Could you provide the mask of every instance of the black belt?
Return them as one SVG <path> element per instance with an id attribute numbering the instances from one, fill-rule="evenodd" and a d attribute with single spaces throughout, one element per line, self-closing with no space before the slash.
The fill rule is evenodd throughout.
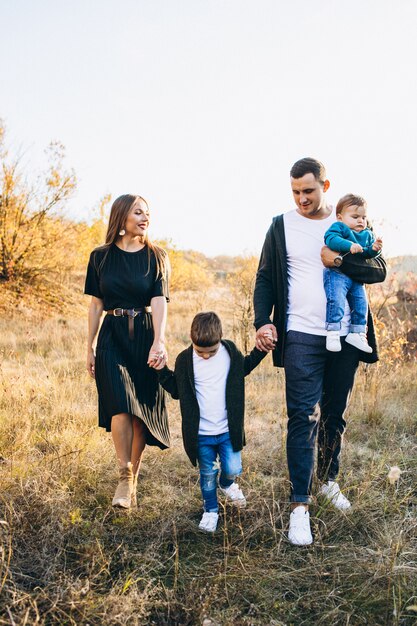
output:
<path id="1" fill-rule="evenodd" d="M 126 309 L 120 308 L 114 308 L 116 309 L 106 311 L 106 315 L 112 315 L 117 317 L 121 316 L 125 316 L 129 318 L 128 323 L 129 337 L 132 341 L 134 338 L 134 319 L 135 317 L 144 313 L 150 313 L 152 310 L 150 306 L 146 306 L 146 307 Z"/>

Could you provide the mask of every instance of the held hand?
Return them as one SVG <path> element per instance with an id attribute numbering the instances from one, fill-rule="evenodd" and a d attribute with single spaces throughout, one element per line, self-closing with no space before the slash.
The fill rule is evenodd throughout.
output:
<path id="1" fill-rule="evenodd" d="M 163 341 L 154 341 L 151 347 L 148 358 L 147 363 L 149 366 L 155 369 L 160 369 L 167 364 L 168 360 L 167 352 Z"/>
<path id="2" fill-rule="evenodd" d="M 159 361 L 161 362 L 155 361 L 155 364 L 151 366 L 153 369 L 158 370 L 162 370 L 165 366 L 168 363 L 164 360 Z"/>
<path id="3" fill-rule="evenodd" d="M 326 246 L 324 246 L 321 250 L 321 259 L 324 266 L 329 268 L 333 268 L 334 266 L 334 259 L 339 256 L 339 253 L 332 250 Z"/>
<path id="4" fill-rule="evenodd" d="M 88 374 L 93 378 L 95 378 L 95 357 L 94 352 L 92 349 L 88 351 L 86 366 Z"/>
<path id="5" fill-rule="evenodd" d="M 278 339 L 276 327 L 272 324 L 266 324 L 258 329 L 256 335 L 256 339 L 255 344 L 257 349 L 264 352 L 268 352 L 275 348 L 277 339 Z"/>
<path id="6" fill-rule="evenodd" d="M 363 252 L 363 249 L 361 245 L 356 243 L 354 243 L 351 245 L 350 252 L 353 254 L 359 253 Z"/>
<path id="7" fill-rule="evenodd" d="M 381 251 L 383 246 L 383 241 L 381 237 L 377 237 L 375 241 L 372 246 L 372 249 L 375 251 Z"/>

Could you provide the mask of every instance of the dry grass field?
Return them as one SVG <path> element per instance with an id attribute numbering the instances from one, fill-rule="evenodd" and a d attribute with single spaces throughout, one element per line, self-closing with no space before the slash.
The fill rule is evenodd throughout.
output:
<path id="1" fill-rule="evenodd" d="M 247 445 L 243 453 L 244 472 L 240 480 L 249 504 L 244 511 L 223 507 L 218 532 L 211 537 L 197 532 L 201 506 L 197 474 L 182 450 L 178 404 L 169 400 L 173 444 L 171 450 L 146 449 L 139 485 L 138 511 L 124 512 L 109 506 L 118 476 L 110 437 L 96 427 L 96 388 L 85 372 L 85 318 L 39 318 L 22 314 L 0 319 L 0 508 L 0 624 L 15 625 L 220 625 L 410 625 L 417 622 L 417 540 L 416 447 L 417 367 L 415 360 L 404 362 L 400 356 L 359 372 L 349 412 L 340 482 L 354 505 L 348 514 L 337 512 L 318 499 L 311 508 L 315 542 L 309 548 L 293 548 L 285 538 L 288 517 L 283 374 L 272 367 L 269 357 L 247 380 Z M 169 347 L 171 362 L 187 342 L 190 320 L 197 310 L 215 308 L 223 316 L 226 336 L 232 337 L 231 306 L 226 297 L 213 291 L 201 296 L 177 293 L 170 304 Z M 387 477 L 392 465 L 402 470 L 399 480 L 391 484 Z"/>

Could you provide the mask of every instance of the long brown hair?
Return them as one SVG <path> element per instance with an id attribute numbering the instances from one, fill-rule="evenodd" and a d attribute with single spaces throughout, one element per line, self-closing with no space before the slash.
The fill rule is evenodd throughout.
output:
<path id="1" fill-rule="evenodd" d="M 115 244 L 120 236 L 119 232 L 124 229 L 127 217 L 134 204 L 139 200 L 145 204 L 149 212 L 149 207 L 147 202 L 142 196 L 129 194 L 124 194 L 116 199 L 113 203 L 111 208 L 104 246 L 102 247 L 109 250 L 111 246 Z M 147 232 L 142 240 L 148 250 L 148 274 L 150 270 L 151 253 L 153 252 L 156 262 L 158 276 L 168 277 L 170 270 L 169 259 L 164 249 L 150 241 Z M 108 253 L 106 253 L 101 261 L 99 269 L 103 266 Z"/>

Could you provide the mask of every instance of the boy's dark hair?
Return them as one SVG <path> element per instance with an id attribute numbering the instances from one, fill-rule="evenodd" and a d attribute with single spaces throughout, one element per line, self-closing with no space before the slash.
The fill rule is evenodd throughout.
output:
<path id="1" fill-rule="evenodd" d="M 352 194 L 347 194 L 341 198 L 338 202 L 336 208 L 336 215 L 341 214 L 344 209 L 350 206 L 367 207 L 367 204 L 364 198 L 358 195 Z"/>
<path id="2" fill-rule="evenodd" d="M 317 181 L 323 184 L 327 178 L 325 166 L 321 162 L 316 159 L 310 157 L 306 157 L 297 161 L 292 167 L 290 171 L 290 176 L 293 178 L 298 179 L 309 173 L 312 173 Z"/>
<path id="3" fill-rule="evenodd" d="M 198 313 L 194 318 L 191 325 L 191 339 L 194 344 L 199 347 L 210 347 L 220 342 L 222 335 L 222 327 L 221 322 L 216 313 L 210 311 L 206 312 Z"/>

